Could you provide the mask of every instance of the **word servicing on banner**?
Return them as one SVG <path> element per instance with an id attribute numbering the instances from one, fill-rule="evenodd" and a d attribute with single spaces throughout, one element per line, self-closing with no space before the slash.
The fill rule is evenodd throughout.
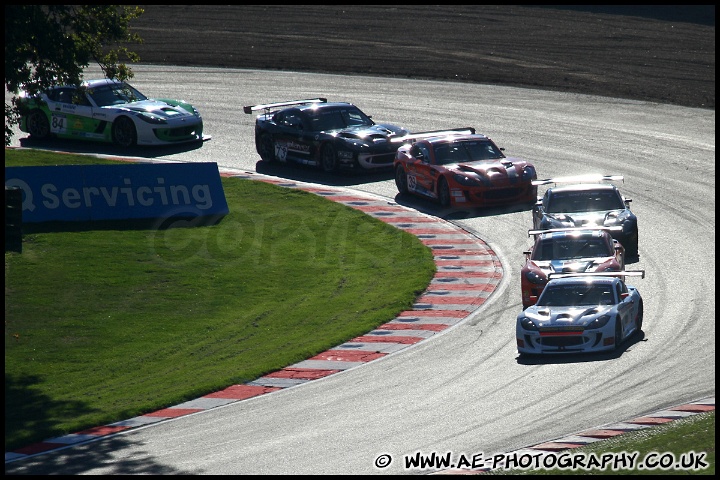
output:
<path id="1" fill-rule="evenodd" d="M 138 163 L 111 165 L 27 166 L 5 168 L 5 187 L 20 187 L 23 196 L 22 205 L 23 223 L 30 223 L 54 221 L 83 221 L 170 218 L 222 217 L 229 212 L 217 165 L 213 162 L 196 163 Z"/>

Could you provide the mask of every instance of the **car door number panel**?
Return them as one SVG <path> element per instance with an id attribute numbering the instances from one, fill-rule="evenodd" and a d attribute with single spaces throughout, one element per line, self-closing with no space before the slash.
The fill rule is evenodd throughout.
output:
<path id="1" fill-rule="evenodd" d="M 63 134 L 67 133 L 67 119 L 66 115 L 53 113 L 51 117 L 50 128 L 52 133 L 57 134 Z"/>

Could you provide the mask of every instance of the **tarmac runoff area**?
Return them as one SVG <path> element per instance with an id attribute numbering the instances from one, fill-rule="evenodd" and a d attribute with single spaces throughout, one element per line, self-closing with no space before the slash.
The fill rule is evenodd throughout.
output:
<path id="1" fill-rule="evenodd" d="M 221 170 L 221 176 L 263 181 L 283 187 L 302 189 L 359 210 L 416 236 L 433 251 L 437 271 L 426 291 L 417 299 L 412 310 L 402 312 L 392 321 L 327 351 L 244 384 L 234 385 L 191 401 L 122 421 L 50 439 L 5 453 L 5 462 L 8 463 L 39 454 L 101 439 L 121 432 L 218 407 L 305 383 L 356 367 L 419 343 L 469 318 L 493 293 L 502 279 L 503 269 L 500 260 L 484 241 L 452 223 L 397 204 L 384 198 L 356 192 L 349 193 L 346 189 L 286 180 L 254 173 L 239 173 Z M 571 449 L 640 429 L 647 428 L 689 416 L 715 410 L 715 397 L 680 405 L 645 416 L 579 433 L 519 450 L 508 454 L 550 454 Z M 489 469 L 448 469 L 435 474 L 464 474 L 483 473 Z"/>

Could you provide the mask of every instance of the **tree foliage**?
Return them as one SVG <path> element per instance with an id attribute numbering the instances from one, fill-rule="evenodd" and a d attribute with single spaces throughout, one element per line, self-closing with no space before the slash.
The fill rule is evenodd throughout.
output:
<path id="1" fill-rule="evenodd" d="M 21 89 L 33 94 L 57 84 L 81 84 L 84 69 L 93 61 L 101 67 L 106 77 L 122 80 L 133 78 L 132 70 L 125 62 L 138 62 L 139 56 L 128 49 L 127 44 L 143 42 L 141 38 L 129 30 L 130 21 L 142 14 L 143 10 L 137 6 L 107 5 L 5 5 L 5 77 L 6 91 L 12 95 L 11 101 L 5 103 L 5 145 L 10 145 L 13 133 L 12 126 L 18 124 L 22 106 L 17 100 Z"/>

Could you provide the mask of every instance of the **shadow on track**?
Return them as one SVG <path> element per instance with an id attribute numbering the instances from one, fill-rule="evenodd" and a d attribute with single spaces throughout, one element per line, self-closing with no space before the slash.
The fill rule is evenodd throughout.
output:
<path id="1" fill-rule="evenodd" d="M 391 170 L 378 172 L 345 172 L 329 173 L 314 167 L 307 166 L 291 163 L 284 164 L 274 163 L 270 163 L 260 160 L 255 167 L 256 172 L 265 175 L 278 177 L 301 182 L 322 184 L 329 186 L 343 187 L 384 181 L 392 179 L 393 175 Z"/>
<path id="2" fill-rule="evenodd" d="M 485 207 L 457 207 L 453 208 L 443 207 L 436 202 L 421 197 L 408 194 L 402 194 L 398 193 L 394 199 L 397 204 L 405 206 L 436 217 L 451 221 L 472 218 L 497 216 L 510 213 L 514 213 L 526 211 L 530 212 L 532 205 L 526 203 L 510 204 L 501 206 Z"/>
<path id="3" fill-rule="evenodd" d="M 137 157 L 151 159 L 160 158 L 167 156 L 195 150 L 201 148 L 207 139 L 194 142 L 175 145 L 159 146 L 137 146 L 129 148 L 122 148 L 106 143 L 61 139 L 54 139 L 38 140 L 28 137 L 20 139 L 20 147 L 78 154 L 106 155 L 124 157 Z"/>

